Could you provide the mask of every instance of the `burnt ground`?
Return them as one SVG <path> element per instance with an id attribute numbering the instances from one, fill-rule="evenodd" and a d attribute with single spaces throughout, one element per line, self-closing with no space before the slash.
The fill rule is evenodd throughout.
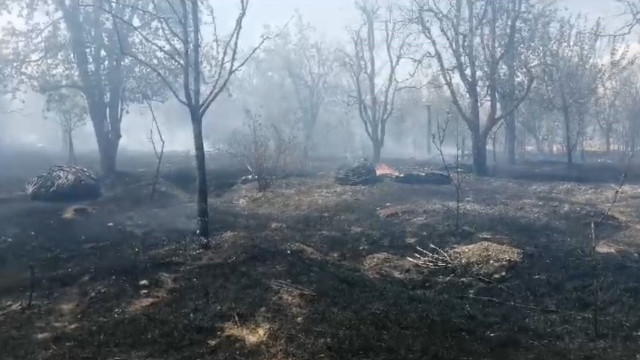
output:
<path id="1" fill-rule="evenodd" d="M 612 201 L 621 169 L 585 166 L 568 170 L 557 164 L 531 164 L 497 172 L 495 177 L 465 179 L 459 229 L 455 228 L 455 195 L 451 186 L 415 186 L 384 182 L 369 187 L 344 187 L 333 184 L 328 165 L 319 175 L 284 179 L 270 192 L 258 195 L 252 185 L 231 186 L 243 169 L 211 160 L 212 194 L 213 248 L 204 252 L 192 236 L 194 207 L 190 174 L 184 158 L 169 156 L 159 197 L 149 200 L 147 185 L 153 162 L 132 157 L 121 160 L 124 173 L 113 182 L 101 199 L 87 203 L 89 213 L 71 217 L 63 215 L 71 204 L 30 202 L 16 193 L 24 181 L 48 161 L 16 162 L 9 172 L 0 174 L 0 347 L 3 359 L 519 359 L 637 359 L 640 352 L 640 188 L 633 173 L 614 207 L 596 230 L 597 247 L 594 253 L 590 222 L 598 220 Z M 407 260 L 419 247 L 445 250 L 486 240 L 520 249 L 523 259 L 498 278 L 458 267 L 423 268 Z M 31 282 L 35 290 L 30 307 L 28 303 Z M 36 275 L 30 276 L 30 263 Z"/>

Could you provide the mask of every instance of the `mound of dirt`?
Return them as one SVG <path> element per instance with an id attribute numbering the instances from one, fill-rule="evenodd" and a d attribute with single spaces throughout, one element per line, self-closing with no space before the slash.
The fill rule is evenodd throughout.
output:
<path id="1" fill-rule="evenodd" d="M 479 275 L 500 278 L 505 276 L 507 271 L 511 269 L 522 261 L 522 250 L 506 245 L 502 245 L 487 241 L 482 241 L 469 245 L 457 247 L 449 251 L 449 255 L 455 264 L 464 267 L 473 272 Z"/>
<path id="2" fill-rule="evenodd" d="M 85 168 L 74 166 L 54 166 L 46 172 L 31 179 L 25 184 L 26 192 L 29 196 L 31 200 L 42 201 L 69 201 L 94 199 L 101 196 L 101 188 L 96 177 L 92 172 Z"/>

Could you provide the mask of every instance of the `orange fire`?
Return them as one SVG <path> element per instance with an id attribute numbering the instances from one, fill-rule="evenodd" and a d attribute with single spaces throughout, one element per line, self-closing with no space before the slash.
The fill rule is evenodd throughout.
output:
<path id="1" fill-rule="evenodd" d="M 400 175 L 400 173 L 388 165 L 382 163 L 376 166 L 376 174 L 379 176 L 384 175 L 388 175 L 395 176 Z"/>

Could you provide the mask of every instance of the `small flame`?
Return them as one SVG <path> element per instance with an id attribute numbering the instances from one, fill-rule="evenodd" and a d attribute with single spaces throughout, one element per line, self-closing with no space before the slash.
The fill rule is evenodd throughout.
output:
<path id="1" fill-rule="evenodd" d="M 383 175 L 389 175 L 396 176 L 400 174 L 400 173 L 388 165 L 382 163 L 376 166 L 376 173 L 378 176 Z"/>

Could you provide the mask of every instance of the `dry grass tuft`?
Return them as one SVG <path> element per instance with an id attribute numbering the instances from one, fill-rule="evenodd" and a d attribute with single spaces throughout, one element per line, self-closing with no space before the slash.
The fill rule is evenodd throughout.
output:
<path id="1" fill-rule="evenodd" d="M 449 251 L 449 255 L 454 263 L 467 268 L 476 273 L 496 277 L 505 275 L 506 271 L 512 268 L 521 262 L 523 257 L 522 250 L 506 245 L 502 245 L 487 241 L 482 241 L 471 245 L 459 246 Z"/>
<path id="2" fill-rule="evenodd" d="M 89 216 L 91 214 L 96 212 L 96 209 L 94 208 L 82 205 L 75 205 L 69 207 L 65 209 L 62 215 L 62 218 L 68 220 L 76 219 L 76 218 Z"/>
<path id="3" fill-rule="evenodd" d="M 236 338 L 243 341 L 247 346 L 257 346 L 266 341 L 270 332 L 270 326 L 267 324 L 241 325 L 237 323 L 227 323 L 224 327 L 223 336 Z"/>

